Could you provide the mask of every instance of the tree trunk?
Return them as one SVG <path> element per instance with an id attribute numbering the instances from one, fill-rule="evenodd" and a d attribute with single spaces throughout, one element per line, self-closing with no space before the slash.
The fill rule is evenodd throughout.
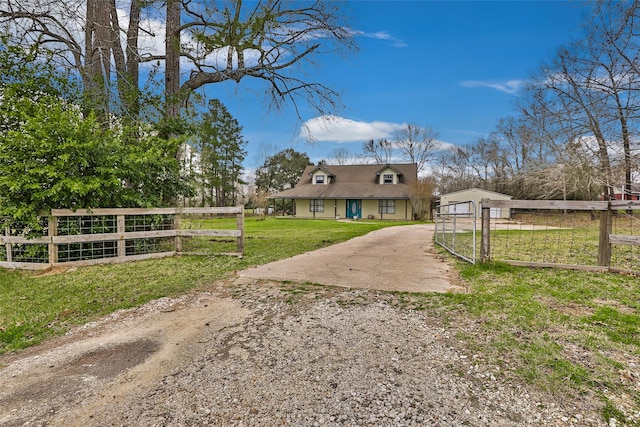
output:
<path id="1" fill-rule="evenodd" d="M 179 91 L 180 87 L 180 8 L 180 0 L 167 0 L 166 33 L 165 88 L 166 118 L 173 119 L 178 117 L 180 109 Z"/>
<path id="2" fill-rule="evenodd" d="M 95 112 L 99 121 L 106 124 L 109 118 L 109 89 L 108 84 L 111 71 L 111 23 L 109 5 L 105 0 L 88 0 L 85 33 L 85 75 L 83 79 L 85 86 L 85 109 Z"/>

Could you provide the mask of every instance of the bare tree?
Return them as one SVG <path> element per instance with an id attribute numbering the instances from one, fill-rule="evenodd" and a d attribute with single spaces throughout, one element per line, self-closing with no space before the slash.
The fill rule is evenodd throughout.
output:
<path id="1" fill-rule="evenodd" d="M 424 220 L 431 214 L 431 204 L 436 186 L 436 182 L 434 178 L 430 177 L 423 177 L 411 182 L 409 189 L 409 196 L 413 206 L 417 219 Z"/>
<path id="2" fill-rule="evenodd" d="M 437 138 L 437 132 L 428 127 L 420 127 L 414 124 L 409 124 L 404 128 L 399 130 L 394 133 L 395 144 L 402 154 L 410 163 L 417 163 L 418 172 L 423 170 L 427 162 L 432 160 L 438 147 Z"/>
<path id="3" fill-rule="evenodd" d="M 381 139 L 375 140 L 371 139 L 363 144 L 363 154 L 367 157 L 371 158 L 378 164 L 389 164 L 391 161 L 393 150 L 393 144 L 386 139 Z"/>
<path id="4" fill-rule="evenodd" d="M 191 92 L 206 85 L 228 81 L 240 82 L 245 77 L 262 80 L 271 106 L 292 105 L 298 114 L 301 103 L 308 104 L 322 114 L 331 112 L 338 107 L 339 97 L 336 91 L 322 83 L 306 79 L 304 67 L 316 66 L 315 58 L 321 55 L 354 49 L 353 36 L 345 23 L 341 3 L 323 1 L 303 2 L 272 0 L 249 2 L 234 0 L 213 3 L 207 0 L 131 0 L 127 33 L 121 27 L 115 0 L 0 0 L 0 24 L 5 24 L 28 43 L 47 47 L 81 75 L 86 91 L 86 104 L 104 115 L 112 106 L 110 78 L 115 68 L 120 101 L 134 116 L 138 110 L 138 71 L 140 62 L 165 62 L 165 115 L 176 118 Z M 159 17 L 156 6 L 165 5 L 165 52 L 141 52 L 138 42 L 143 11 L 149 11 L 149 17 Z M 189 73 L 185 80 L 181 67 L 181 60 L 189 64 Z M 154 32 L 146 31 L 148 37 L 159 37 Z"/>
<path id="5" fill-rule="evenodd" d="M 585 44 L 586 49 L 590 51 L 593 62 L 601 67 L 601 76 L 595 83 L 607 96 L 609 103 L 609 107 L 616 119 L 618 127 L 617 138 L 622 142 L 623 154 L 623 168 L 625 192 L 629 194 L 632 190 L 632 176 L 634 167 L 633 158 L 633 149 L 640 149 L 640 145 L 635 147 L 633 133 L 637 132 L 638 111 L 640 107 L 639 103 L 640 75 L 640 39 L 638 35 L 640 30 L 640 5 L 638 1 L 628 2 L 619 2 L 601 1 L 590 32 Z"/>
<path id="6" fill-rule="evenodd" d="M 124 31 L 121 27 L 115 0 L 0 0 L 0 23 L 10 29 L 13 35 L 22 40 L 25 45 L 35 44 L 48 50 L 65 65 L 76 71 L 82 80 L 84 89 L 84 107 L 95 112 L 105 123 L 116 103 L 113 94 L 118 93 L 118 101 L 126 112 L 125 117 L 138 115 L 138 65 L 139 61 L 138 40 L 140 17 L 142 9 L 142 0 L 132 0 L 130 3 L 128 27 L 125 40 L 120 39 Z M 111 76 L 114 69 L 117 77 L 117 84 L 112 88 Z"/>
<path id="7" fill-rule="evenodd" d="M 596 151 L 603 180 L 603 192 L 606 197 L 611 197 L 613 180 L 609 141 L 607 137 L 607 129 L 611 122 L 611 116 L 608 112 L 606 105 L 606 99 L 603 93 L 595 89 L 594 83 L 598 78 L 599 69 L 593 62 L 584 60 L 583 53 L 578 46 L 572 46 L 560 50 L 549 67 L 545 68 L 536 82 L 541 85 L 555 97 L 554 102 L 555 114 L 564 114 L 564 120 L 571 120 L 579 130 L 579 135 L 585 136 L 584 141 L 594 140 L 596 147 Z"/>
<path id="8" fill-rule="evenodd" d="M 332 155 L 333 160 L 334 160 L 336 165 L 345 165 L 349 163 L 351 157 L 352 157 L 348 150 L 349 149 L 343 148 L 345 147 L 341 147 L 333 150 Z"/>
<path id="9" fill-rule="evenodd" d="M 475 186 L 477 181 L 473 175 L 471 164 L 471 153 L 472 149 L 469 147 L 455 147 L 443 151 L 438 155 L 436 165 L 434 169 L 439 192 L 444 193 L 454 192 Z"/>
<path id="10" fill-rule="evenodd" d="M 190 63 L 191 70 L 188 78 L 180 85 L 179 92 L 185 97 L 192 91 L 209 84 L 230 81 L 238 82 L 246 77 L 262 80 L 266 85 L 266 92 L 272 106 L 277 108 L 286 103 L 291 104 L 299 115 L 299 101 L 303 102 L 317 109 L 320 114 L 335 110 L 339 96 L 337 92 L 324 84 L 307 80 L 301 77 L 299 67 L 304 64 L 314 65 L 314 56 L 356 47 L 351 34 L 344 22 L 340 3 L 315 0 L 306 4 L 291 1 L 269 0 L 245 3 L 241 0 L 233 0 L 212 5 L 208 1 L 182 0 L 182 13 L 167 15 L 167 27 L 178 28 L 183 37 L 188 36 L 190 43 L 171 43 L 167 49 L 180 49 L 180 55 Z M 168 64 L 167 72 L 174 79 L 179 72 L 176 64 Z M 169 96 L 177 95 L 175 85 L 167 91 Z M 171 0 L 167 3 L 175 7 L 176 0 Z M 151 56 L 145 60 L 154 60 L 158 58 Z M 181 16 L 185 21 L 179 24 Z"/>

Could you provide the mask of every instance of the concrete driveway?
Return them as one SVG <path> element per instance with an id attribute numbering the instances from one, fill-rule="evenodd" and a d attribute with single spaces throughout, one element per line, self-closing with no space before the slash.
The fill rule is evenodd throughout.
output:
<path id="1" fill-rule="evenodd" d="M 241 271 L 237 274 L 242 277 L 283 281 L 308 282 L 327 285 L 356 288 L 416 292 L 449 292 L 462 291 L 457 274 L 451 266 L 435 253 L 433 246 L 434 225 L 416 225 L 388 227 L 351 240 L 275 262 Z"/>

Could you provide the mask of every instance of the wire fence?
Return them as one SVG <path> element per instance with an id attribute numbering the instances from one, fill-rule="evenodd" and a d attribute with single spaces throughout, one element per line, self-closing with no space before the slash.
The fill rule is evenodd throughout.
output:
<path id="1" fill-rule="evenodd" d="M 39 234 L 16 223 L 9 223 L 0 237 L 0 266 L 14 268 L 41 269 L 60 264 L 90 264 L 108 262 L 119 262 L 153 257 L 195 253 L 207 255 L 224 254 L 242 256 L 244 251 L 244 207 L 225 208 L 134 209 L 96 209 L 92 211 L 75 212 L 68 210 L 53 210 L 49 216 L 42 217 L 41 230 Z"/>
<path id="2" fill-rule="evenodd" d="M 560 267 L 640 273 L 640 202 L 632 201 L 590 202 L 530 201 L 506 201 L 482 200 L 482 235 L 480 247 L 482 258 L 496 260 L 521 265 Z M 491 206 L 510 210 L 510 219 L 488 218 Z"/>
<path id="3" fill-rule="evenodd" d="M 476 212 L 476 204 L 472 201 L 464 201 L 439 206 L 435 219 L 436 223 L 435 242 L 453 254 L 471 263 L 475 263 L 477 251 Z"/>

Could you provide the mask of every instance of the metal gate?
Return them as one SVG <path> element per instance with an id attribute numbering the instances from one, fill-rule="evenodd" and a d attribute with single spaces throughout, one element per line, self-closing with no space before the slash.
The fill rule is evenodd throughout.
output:
<path id="1" fill-rule="evenodd" d="M 443 247 L 454 255 L 473 264 L 476 262 L 476 230 L 477 226 L 476 205 L 474 201 L 466 201 L 462 202 L 456 202 L 439 206 L 436 214 L 435 231 L 435 242 Z"/>

